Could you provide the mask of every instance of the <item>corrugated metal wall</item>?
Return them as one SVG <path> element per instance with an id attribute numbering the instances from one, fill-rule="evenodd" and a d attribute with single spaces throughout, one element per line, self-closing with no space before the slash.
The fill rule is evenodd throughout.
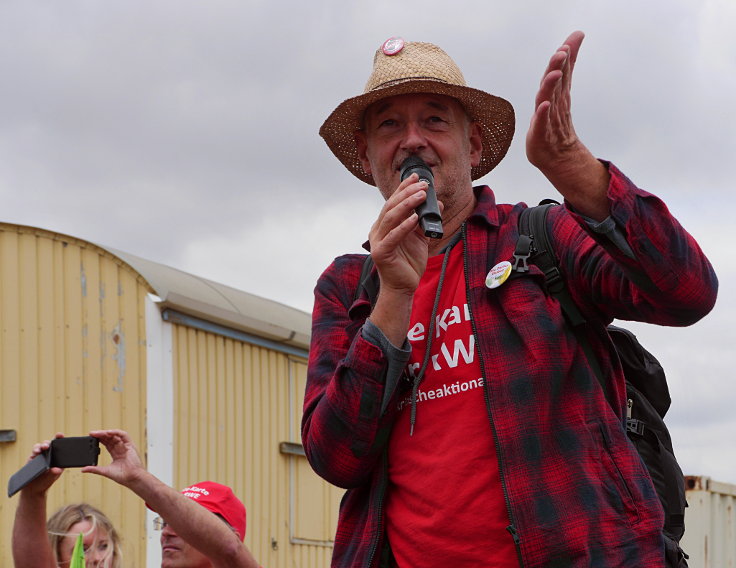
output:
<path id="1" fill-rule="evenodd" d="M 341 491 L 326 484 L 313 473 L 303 457 L 279 451 L 283 442 L 300 443 L 299 425 L 306 372 L 306 361 L 290 355 L 181 325 L 174 326 L 175 451 L 175 484 L 180 487 L 206 479 L 230 485 L 245 503 L 248 517 L 246 543 L 262 565 L 271 568 L 317 568 L 329 566 L 332 549 L 329 543 L 334 534 L 338 501 Z"/>
<path id="2" fill-rule="evenodd" d="M 336 532 L 339 504 L 344 491 L 327 483 L 316 475 L 303 454 L 291 455 L 289 462 L 291 479 L 290 490 L 290 536 L 293 548 L 294 566 L 329 567 L 332 550 L 331 543 Z M 304 362 L 293 366 L 290 374 L 291 392 L 290 399 L 292 440 L 300 442 L 301 438 L 300 429 L 308 365 Z M 329 548 L 324 547 L 329 542 Z"/>
<path id="3" fill-rule="evenodd" d="M 686 496 L 688 504 L 685 516 L 685 533 L 680 545 L 690 557 L 688 563 L 690 568 L 736 568 L 736 485 L 714 481 L 708 477 L 688 476 L 686 480 Z"/>
<path id="4" fill-rule="evenodd" d="M 142 277 L 114 255 L 84 241 L 33 228 L 0 223 L 0 429 L 17 433 L 17 441 L 0 443 L 0 474 L 4 482 L 25 463 L 33 443 L 63 430 L 67 435 L 83 435 L 96 428 L 122 428 L 128 431 L 143 453 L 146 446 L 146 423 L 156 427 L 156 407 L 146 409 L 146 296 L 151 290 Z M 341 490 L 328 485 L 314 474 L 300 451 L 299 431 L 307 363 L 297 350 L 262 345 L 181 324 L 173 324 L 174 485 L 180 487 L 209 478 L 231 485 L 248 506 L 247 543 L 263 566 L 318 568 L 329 566 Z M 146 527 L 144 505 L 131 493 L 109 481 L 71 469 L 67 471 L 49 493 L 49 514 L 66 502 L 88 501 L 106 512 L 124 537 L 125 566 L 145 566 Z M 0 500 L 0 566 L 11 565 L 10 541 L 17 498 Z"/>
<path id="5" fill-rule="evenodd" d="M 68 435 L 84 435 L 93 428 L 125 428 L 140 445 L 145 448 L 145 340 L 143 301 L 148 291 L 146 284 L 135 272 L 110 254 L 88 243 L 31 228 L 0 224 L 0 382 L 2 389 L 0 400 L 0 429 L 17 431 L 17 442 L 0 444 L 0 473 L 3 483 L 26 462 L 32 444 L 61 430 Z M 145 534 L 143 523 L 143 505 L 134 495 L 110 481 L 69 469 L 49 492 L 49 514 L 59 506 L 71 502 L 88 501 L 108 514 L 125 539 L 126 565 L 143 565 Z M 11 566 L 10 535 L 17 499 L 0 498 L 0 566 Z"/>

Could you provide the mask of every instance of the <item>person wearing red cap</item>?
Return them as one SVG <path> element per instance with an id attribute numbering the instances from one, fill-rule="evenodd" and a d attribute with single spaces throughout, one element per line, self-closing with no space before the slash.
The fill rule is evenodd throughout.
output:
<path id="1" fill-rule="evenodd" d="M 134 444 L 127 433 L 121 430 L 90 431 L 91 436 L 98 438 L 111 455 L 113 461 L 107 466 L 89 466 L 82 468 L 82 472 L 97 474 L 108 478 L 128 488 L 145 501 L 147 506 L 160 515 L 158 521 L 161 528 L 162 568 L 258 568 L 258 564 L 244 542 L 246 527 L 246 509 L 228 486 L 206 480 L 190 486 L 180 492 L 165 484 L 144 467 Z"/>

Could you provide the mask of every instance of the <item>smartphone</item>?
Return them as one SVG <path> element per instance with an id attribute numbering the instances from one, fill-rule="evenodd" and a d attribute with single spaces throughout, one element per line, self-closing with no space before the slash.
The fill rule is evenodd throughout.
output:
<path id="1" fill-rule="evenodd" d="M 98 439 L 90 436 L 85 436 L 81 437 L 71 437 L 57 438 L 51 441 L 49 452 L 49 467 L 71 468 L 72 467 L 83 467 L 89 465 L 97 465 L 100 451 Z"/>
<path id="2" fill-rule="evenodd" d="M 52 467 L 68 468 L 73 467 L 83 467 L 89 465 L 97 465 L 100 451 L 98 439 L 88 436 L 76 437 L 58 438 L 51 441 L 49 450 L 42 452 L 27 463 L 8 480 L 8 497 L 12 496 L 29 483 Z"/>
<path id="3" fill-rule="evenodd" d="M 49 469 L 47 455 L 44 453 L 36 456 L 28 462 L 18 471 L 10 477 L 8 484 L 8 498 L 16 493 L 26 485 L 48 470 Z"/>

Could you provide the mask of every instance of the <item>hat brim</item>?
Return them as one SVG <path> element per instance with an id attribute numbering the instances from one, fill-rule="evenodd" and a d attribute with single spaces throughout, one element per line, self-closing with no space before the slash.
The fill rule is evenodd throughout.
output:
<path id="1" fill-rule="evenodd" d="M 376 186 L 373 177 L 365 172 L 359 159 L 355 139 L 355 132 L 362 128 L 363 115 L 366 108 L 376 101 L 396 95 L 415 93 L 431 93 L 453 97 L 463 105 L 471 120 L 479 124 L 482 138 L 482 152 L 479 164 L 471 169 L 471 179 L 476 180 L 492 170 L 505 156 L 511 144 L 515 127 L 515 117 L 512 105 L 504 99 L 470 87 L 454 85 L 432 80 L 413 79 L 395 83 L 343 101 L 324 122 L 319 132 L 332 152 L 351 173 L 364 182 Z"/>

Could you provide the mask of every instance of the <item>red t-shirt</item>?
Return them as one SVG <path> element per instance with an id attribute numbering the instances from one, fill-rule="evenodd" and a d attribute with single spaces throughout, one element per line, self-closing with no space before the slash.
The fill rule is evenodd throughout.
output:
<path id="1" fill-rule="evenodd" d="M 399 403 L 400 413 L 393 428 L 389 448 L 389 486 L 386 517 L 388 538 L 399 567 L 426 567 L 469 566 L 518 567 L 517 553 L 511 535 L 505 528 L 510 524 L 500 482 L 496 452 L 485 405 L 483 383 L 467 306 L 461 241 L 451 250 L 437 313 L 431 348 L 431 357 L 418 392 L 414 432 L 410 437 L 411 393 Z M 443 255 L 430 257 L 425 274 L 415 295 L 408 339 L 413 347 L 408 370 L 412 377 L 419 372 L 426 350 L 429 321 L 439 280 Z"/>

